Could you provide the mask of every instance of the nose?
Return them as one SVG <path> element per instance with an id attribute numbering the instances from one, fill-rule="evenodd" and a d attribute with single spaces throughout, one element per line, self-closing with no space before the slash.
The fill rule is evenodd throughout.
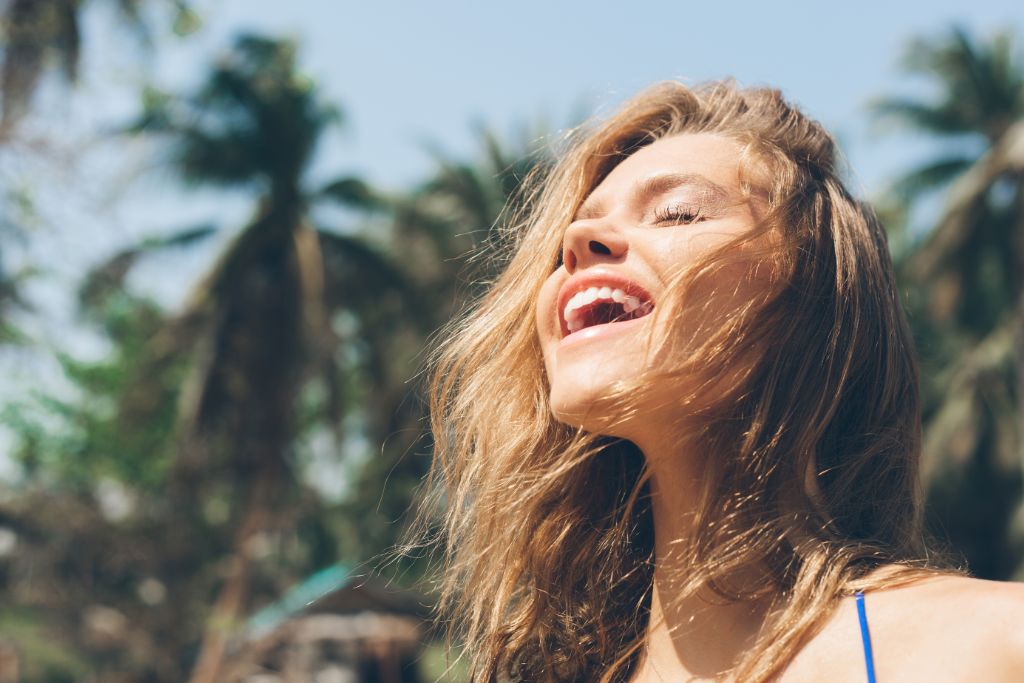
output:
<path id="1" fill-rule="evenodd" d="M 572 274 L 579 268 L 585 268 L 596 263 L 621 261 L 628 251 L 628 242 L 622 231 L 610 223 L 607 217 L 602 219 L 591 219 L 574 222 L 566 230 L 563 240 L 563 262 L 568 272 Z"/>

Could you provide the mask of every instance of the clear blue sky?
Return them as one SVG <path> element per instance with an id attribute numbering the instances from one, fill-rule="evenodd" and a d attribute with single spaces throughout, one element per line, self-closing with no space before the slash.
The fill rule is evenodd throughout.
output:
<path id="1" fill-rule="evenodd" d="M 1009 24 L 1024 36 L 1024 3 L 1007 0 L 900 2 L 702 2 L 637 0 L 633 2 L 530 0 L 507 3 L 433 0 L 429 2 L 302 0 L 205 0 L 206 25 L 202 35 L 161 66 L 169 79 L 182 75 L 184 63 L 197 68 L 241 29 L 292 35 L 302 40 L 304 66 L 349 113 L 349 137 L 328 147 L 332 166 L 346 162 L 383 185 L 400 186 L 423 176 L 431 167 L 421 142 L 429 139 L 458 154 L 473 152 L 470 122 L 483 121 L 507 133 L 517 124 L 545 117 L 553 127 L 565 126 L 576 106 L 608 108 L 654 80 L 677 78 L 691 82 L 732 75 L 744 84 L 769 84 L 777 87 L 839 134 L 855 169 L 868 190 L 876 190 L 892 172 L 906 166 L 909 146 L 897 138 L 871 138 L 866 131 L 865 103 L 873 96 L 915 88 L 895 67 L 906 40 L 917 35 L 938 35 L 957 21 L 982 34 Z"/>

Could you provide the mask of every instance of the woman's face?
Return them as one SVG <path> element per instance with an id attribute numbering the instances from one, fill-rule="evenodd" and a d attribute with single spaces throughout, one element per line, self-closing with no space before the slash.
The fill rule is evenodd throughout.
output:
<path id="1" fill-rule="evenodd" d="M 642 409 L 630 423 L 609 431 L 595 400 L 605 395 L 614 382 L 637 374 L 644 359 L 644 346 L 651 337 L 653 320 L 663 325 L 666 317 L 646 315 L 662 301 L 670 278 L 702 255 L 754 227 L 755 217 L 740 193 L 738 144 L 727 137 L 704 132 L 666 137 L 635 152 L 614 168 L 587 198 L 563 236 L 563 264 L 544 282 L 536 307 L 536 323 L 550 385 L 550 407 L 557 420 L 592 431 L 628 438 L 658 425 L 664 417 Z"/>

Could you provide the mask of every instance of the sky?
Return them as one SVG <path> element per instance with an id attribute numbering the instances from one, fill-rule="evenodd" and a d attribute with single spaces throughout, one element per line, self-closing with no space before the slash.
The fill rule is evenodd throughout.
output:
<path id="1" fill-rule="evenodd" d="M 251 210 L 247 197 L 190 191 L 159 171 L 159 160 L 150 146 L 96 134 L 129 120 L 137 110 L 139 88 L 148 81 L 175 93 L 193 89 L 240 31 L 252 31 L 297 40 L 301 68 L 345 114 L 345 126 L 327 138 L 312 173 L 321 179 L 356 172 L 383 189 L 402 190 L 427 177 L 434 165 L 431 148 L 460 159 L 477 154 L 474 126 L 485 125 L 513 142 L 522 129 L 559 131 L 588 116 L 602 116 L 643 87 L 668 78 L 690 83 L 733 76 L 742 85 L 772 85 L 835 133 L 852 168 L 854 191 L 870 198 L 901 172 L 935 152 L 935 144 L 906 132 L 878 133 L 869 124 L 868 103 L 881 95 L 929 96 L 930 84 L 900 72 L 899 59 L 908 41 L 915 37 L 940 38 L 956 23 L 980 37 L 1007 26 L 1024 39 L 1024 2 L 1005 0 L 846 3 L 801 1 L 747 2 L 520 0 L 514 3 L 453 1 L 245 0 L 192 0 L 204 23 L 198 32 L 184 39 L 155 30 L 155 48 L 146 55 L 131 36 L 114 27 L 105 2 L 86 14 L 82 80 L 71 96 L 54 84 L 37 99 L 48 112 L 34 130 L 61 152 L 33 172 L 42 210 L 24 253 L 28 262 L 44 263 L 47 273 L 29 288 L 40 311 L 25 323 L 41 344 L 93 356 L 103 353 L 103 343 L 74 321 L 72 291 L 88 267 L 140 237 L 205 222 L 241 226 Z M 230 231 L 204 251 L 154 260 L 134 272 L 132 285 L 175 306 L 230 235 Z M 47 377 L 59 383 L 52 359 L 14 355 L 0 359 L 8 390 Z"/>
<path id="2" fill-rule="evenodd" d="M 399 187 L 423 177 L 432 167 L 424 143 L 428 140 L 457 155 L 474 152 L 471 124 L 483 122 L 503 132 L 543 119 L 556 128 L 571 125 L 574 112 L 603 113 L 646 85 L 668 78 L 690 83 L 731 76 L 744 85 L 773 85 L 840 136 L 853 167 L 871 192 L 906 164 L 904 144 L 891 138 L 875 139 L 867 133 L 866 105 L 872 97 L 922 89 L 899 72 L 897 62 L 909 38 L 941 35 L 957 22 L 983 35 L 1000 26 L 1012 26 L 1024 35 L 1024 4 L 1007 0 L 848 3 L 796 1 L 757 3 L 636 0 L 632 2 L 527 0 L 510 3 L 434 1 L 430 2 L 295 0 L 207 0 L 202 39 L 161 64 L 167 78 L 189 73 L 227 44 L 240 28 L 293 36 L 301 41 L 303 66 L 348 113 L 348 135 L 329 151 L 380 184 Z"/>

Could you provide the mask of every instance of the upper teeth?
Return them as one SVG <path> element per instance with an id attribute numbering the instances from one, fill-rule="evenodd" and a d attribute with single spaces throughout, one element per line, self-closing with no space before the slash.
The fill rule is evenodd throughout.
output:
<path id="1" fill-rule="evenodd" d="M 571 332 L 583 325 L 581 321 L 576 320 L 579 309 L 599 299 L 613 301 L 622 305 L 626 313 L 631 313 L 642 306 L 649 308 L 650 304 L 632 295 L 628 295 L 621 289 L 606 286 L 602 287 L 591 287 L 575 294 L 567 303 L 563 312 L 563 316 Z"/>

